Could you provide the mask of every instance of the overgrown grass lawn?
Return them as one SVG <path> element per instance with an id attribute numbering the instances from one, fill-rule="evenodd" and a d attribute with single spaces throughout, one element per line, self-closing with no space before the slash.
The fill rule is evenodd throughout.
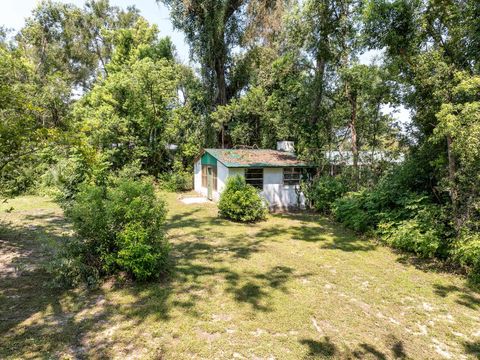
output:
<path id="1" fill-rule="evenodd" d="M 480 296 L 478 290 L 469 286 L 462 276 L 447 273 L 358 237 L 336 224 L 316 215 L 270 215 L 267 221 L 252 225 L 235 224 L 218 218 L 215 204 L 184 205 L 178 200 L 179 194 L 166 194 L 169 207 L 168 236 L 172 244 L 175 267 L 169 279 L 143 285 L 121 284 L 109 281 L 100 290 L 52 290 L 48 284 L 48 276 L 40 266 L 48 262 L 59 242 L 67 241 L 72 234 L 59 207 L 47 198 L 21 197 L 2 205 L 2 211 L 13 205 L 13 212 L 0 214 L 2 225 L 0 232 L 0 358 L 98 358 L 181 359 L 279 359 L 334 358 L 387 359 L 392 358 L 437 359 L 474 359 L 480 355 Z"/>

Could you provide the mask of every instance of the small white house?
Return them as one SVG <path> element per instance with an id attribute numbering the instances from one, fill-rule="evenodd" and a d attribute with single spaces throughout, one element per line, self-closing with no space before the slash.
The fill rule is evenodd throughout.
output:
<path id="1" fill-rule="evenodd" d="M 261 149 L 204 149 L 201 155 L 195 160 L 194 169 L 194 190 L 212 200 L 217 202 L 225 186 L 226 181 L 229 176 L 241 175 L 245 177 L 246 182 L 258 188 L 269 204 L 271 210 L 282 210 L 290 208 L 305 208 L 305 199 L 299 188 L 303 170 L 309 166 L 298 158 L 293 152 L 293 142 L 282 141 L 277 143 L 277 150 Z"/>

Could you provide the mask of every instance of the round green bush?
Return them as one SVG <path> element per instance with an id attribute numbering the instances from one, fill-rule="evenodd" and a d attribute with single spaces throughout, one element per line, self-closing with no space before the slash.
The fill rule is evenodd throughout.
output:
<path id="1" fill-rule="evenodd" d="M 122 272 L 128 274 L 134 279 L 143 281 L 154 278 L 168 271 L 169 245 L 165 238 L 163 229 L 166 212 L 165 203 L 156 197 L 151 181 L 120 178 L 112 178 L 106 186 L 90 185 L 83 185 L 65 214 L 72 221 L 76 234 L 76 239 L 69 242 L 50 267 L 55 282 L 61 285 L 78 285 L 82 283 L 95 286 L 102 277 Z"/>
<path id="2" fill-rule="evenodd" d="M 260 195 L 257 189 L 250 185 L 245 183 L 245 179 L 241 176 L 238 175 L 227 179 L 226 186 L 220 197 L 220 200 L 218 206 L 220 216 L 234 221 L 247 222 L 253 222 L 266 219 L 267 210 L 265 202 Z"/>
<path id="3" fill-rule="evenodd" d="M 334 202 L 345 194 L 347 190 L 347 188 L 344 183 L 339 177 L 327 176 L 316 177 L 305 189 L 305 195 L 315 210 L 316 210 L 322 213 L 330 213 Z"/>

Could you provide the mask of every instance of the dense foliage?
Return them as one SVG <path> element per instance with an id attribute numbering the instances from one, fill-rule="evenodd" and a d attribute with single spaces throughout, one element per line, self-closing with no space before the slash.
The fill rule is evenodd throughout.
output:
<path id="1" fill-rule="evenodd" d="M 58 284 L 77 285 L 84 282 L 93 287 L 102 277 L 123 272 L 135 279 L 143 281 L 157 277 L 168 271 L 169 247 L 164 237 L 163 227 L 166 213 L 165 204 L 155 196 L 153 185 L 147 181 L 137 181 L 126 178 L 112 178 L 107 186 L 92 185 L 84 184 L 74 200 L 67 206 L 66 215 L 72 221 L 77 237 L 65 245 L 65 248 L 56 261 L 52 263 L 50 269 Z"/>
<path id="2" fill-rule="evenodd" d="M 108 174 L 136 166 L 143 175 L 153 176 L 164 188 L 177 191 L 191 189 L 192 162 L 203 147 L 246 146 L 273 148 L 277 140 L 293 140 L 300 157 L 316 165 L 315 182 L 305 190 L 310 203 L 320 212 L 329 213 L 357 231 L 378 234 L 387 244 L 428 257 L 436 256 L 478 271 L 480 216 L 480 38 L 478 1 L 414 0 L 283 0 L 265 1 L 211 0 L 205 1 L 161 0 L 169 9 L 173 25 L 184 33 L 191 52 L 193 67 L 179 62 L 171 39 L 159 37 L 159 31 L 132 6 L 124 10 L 110 5 L 108 0 L 88 0 L 83 7 L 52 1 L 41 1 L 16 35 L 0 28 L 0 192 L 3 197 L 30 191 L 52 191 L 66 201 L 73 201 L 85 183 L 107 179 Z M 392 110 L 403 107 L 411 116 L 398 122 Z M 333 164 L 330 154 L 340 153 L 344 160 Z M 395 166 L 387 159 L 401 159 L 400 153 L 408 160 Z"/>
<path id="3" fill-rule="evenodd" d="M 219 215 L 230 220 L 242 222 L 253 222 L 266 219 L 267 210 L 265 202 L 259 194 L 258 190 L 246 183 L 244 177 L 238 176 L 229 177 L 222 193 L 218 205 L 219 211 Z"/>
<path id="4" fill-rule="evenodd" d="M 326 176 L 315 177 L 312 181 L 306 182 L 303 187 L 304 194 L 309 201 L 309 205 L 319 212 L 329 214 L 332 209 L 333 202 L 347 192 L 347 187 L 344 180 L 340 177 Z"/>

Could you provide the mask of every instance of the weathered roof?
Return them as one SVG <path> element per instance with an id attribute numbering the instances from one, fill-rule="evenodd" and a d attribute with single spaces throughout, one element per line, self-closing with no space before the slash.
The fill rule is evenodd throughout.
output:
<path id="1" fill-rule="evenodd" d="M 208 153 L 217 159 L 227 167 L 305 167 L 309 166 L 306 162 L 299 160 L 294 153 L 282 151 L 266 149 L 203 149 Z"/>

